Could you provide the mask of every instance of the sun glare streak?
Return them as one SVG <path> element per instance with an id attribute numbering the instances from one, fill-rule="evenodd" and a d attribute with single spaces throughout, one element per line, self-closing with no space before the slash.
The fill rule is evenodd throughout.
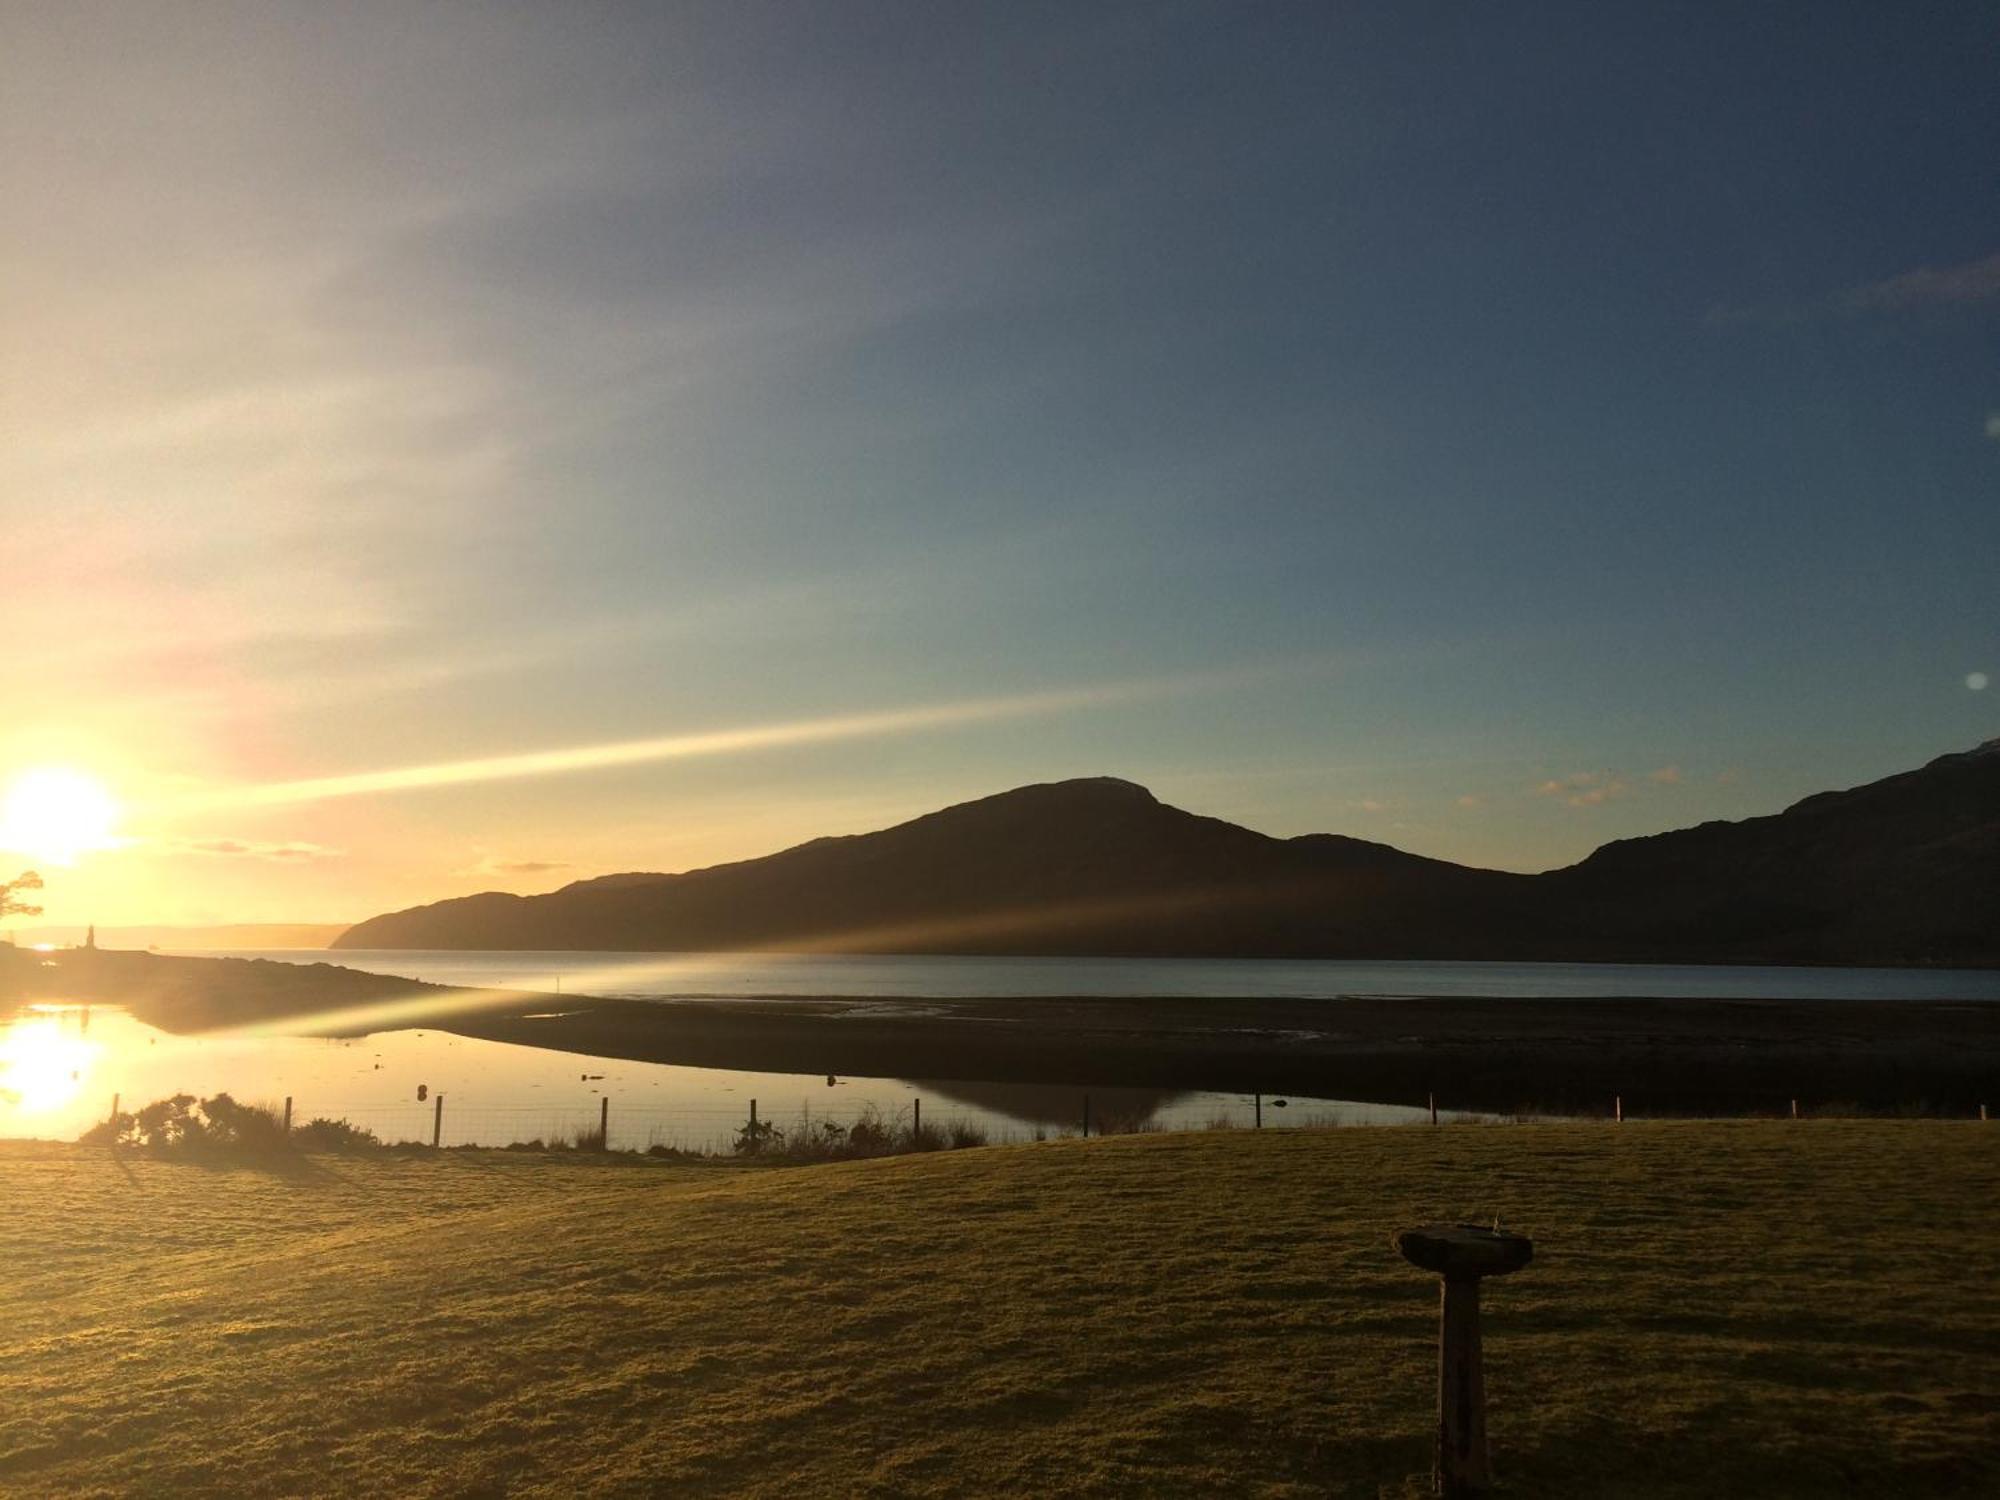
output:
<path id="1" fill-rule="evenodd" d="M 1146 680 L 847 715 L 727 730 L 672 735 L 240 787 L 195 794 L 148 806 L 148 813 L 178 813 L 228 807 L 259 807 L 311 802 L 337 798 L 569 773 L 628 765 L 909 733 L 1037 716 L 1186 691 L 1218 679 L 1214 676 Z"/>
<path id="2" fill-rule="evenodd" d="M 1255 892 L 1191 889 L 1098 900 L 1051 904 L 803 936 L 722 954 L 652 955 L 617 968 L 592 970 L 592 992 L 559 994 L 524 988 L 418 989 L 405 996 L 303 1015 L 281 1016 L 202 1033 L 212 1038 L 252 1038 L 310 1034 L 351 1035 L 423 1024 L 447 1026 L 450 1020 L 489 1011 L 520 1012 L 524 1004 L 550 1005 L 621 998 L 620 992 L 636 984 L 731 970 L 733 959 L 748 956 L 827 954 L 872 955 L 930 951 L 942 943 L 997 936 L 1017 931 L 1183 912 L 1207 911 L 1257 899 Z M 748 1000 L 757 997 L 731 995 L 717 999 Z M 552 978 L 560 967 L 559 961 L 548 966 Z"/>

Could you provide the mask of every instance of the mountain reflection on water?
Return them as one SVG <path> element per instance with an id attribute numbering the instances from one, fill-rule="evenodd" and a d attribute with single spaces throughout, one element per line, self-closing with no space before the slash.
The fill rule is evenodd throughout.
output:
<path id="1" fill-rule="evenodd" d="M 1186 1093 L 1127 1087 L 1089 1087 L 1065 1084 L 1030 1084 L 924 1080 L 911 1082 L 910 1086 L 926 1096 L 938 1096 L 1025 1123 L 1059 1127 L 1080 1127 L 1083 1100 L 1088 1095 L 1093 1123 L 1106 1130 L 1131 1129 L 1150 1122 L 1163 1110 L 1196 1096 Z"/>

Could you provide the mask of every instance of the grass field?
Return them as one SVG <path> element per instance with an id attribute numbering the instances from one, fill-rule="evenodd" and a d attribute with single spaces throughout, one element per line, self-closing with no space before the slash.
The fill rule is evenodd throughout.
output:
<path id="1" fill-rule="evenodd" d="M 1536 1238 L 1535 1265 L 1488 1290 L 1486 1336 L 1495 1464 L 1506 1492 L 1525 1497 L 2000 1494 L 2000 1125 L 1814 1121 L 1225 1132 L 1069 1141 L 791 1169 L 475 1153 L 309 1158 L 300 1170 L 220 1169 L 64 1145 L 0 1145 L 0 1230 L 8 1356 L 0 1368 L 0 1493 L 119 1493 L 1400 1495 L 1422 1493 L 1433 1413 L 1435 1286 L 1388 1248 L 1395 1227 L 1435 1217 L 1501 1219 Z"/>

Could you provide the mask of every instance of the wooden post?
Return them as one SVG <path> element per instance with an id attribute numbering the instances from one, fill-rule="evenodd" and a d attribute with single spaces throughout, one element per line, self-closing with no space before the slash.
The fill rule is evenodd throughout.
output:
<path id="1" fill-rule="evenodd" d="M 1082 1132 L 1083 1138 L 1088 1139 L 1090 1135 L 1091 1122 L 1090 1103 L 1090 1096 L 1086 1093 L 1083 1097 Z"/>
<path id="2" fill-rule="evenodd" d="M 757 1102 L 753 1097 L 749 1102 L 749 1127 L 750 1149 L 753 1154 L 759 1150 L 760 1142 L 758 1125 Z"/>
<path id="3" fill-rule="evenodd" d="M 1438 1403 L 1437 1488 L 1441 1495 L 1478 1494 L 1491 1488 L 1492 1480 L 1486 1435 L 1482 1345 L 1480 1331 L 1480 1279 L 1446 1277 L 1441 1284 Z"/>
<path id="4" fill-rule="evenodd" d="M 608 1136 L 608 1095 L 601 1097 L 600 1106 L 600 1137 L 599 1150 L 609 1151 Z"/>
<path id="5" fill-rule="evenodd" d="M 1261 1092 L 1253 1096 L 1254 1100 L 1255 1120 L 1255 1128 L 1261 1129 L 1262 1119 Z"/>
<path id="6" fill-rule="evenodd" d="M 919 1147 L 922 1133 L 921 1110 L 921 1097 L 916 1097 L 913 1101 L 913 1121 L 912 1144 L 913 1148 Z"/>
<path id="7" fill-rule="evenodd" d="M 283 1124 L 284 1132 L 288 1137 L 292 1129 L 293 1107 L 293 1096 L 286 1096 L 284 1101 Z"/>
<path id="8" fill-rule="evenodd" d="M 1979 1117 L 1982 1122 L 1989 1121 L 1988 1105 L 1983 1103 L 1979 1107 Z"/>
<path id="9" fill-rule="evenodd" d="M 1796 1097 L 1790 1101 L 1790 1117 L 1794 1120 L 1799 1119 L 1799 1105 Z"/>
<path id="10" fill-rule="evenodd" d="M 1622 1095 L 1614 1096 L 1614 1122 L 1622 1124 L 1623 1119 Z"/>
<path id="11" fill-rule="evenodd" d="M 1428 1095 L 1429 1122 L 1432 1126 L 1436 1126 L 1438 1122 L 1436 1099 L 1434 1091 Z"/>
<path id="12" fill-rule="evenodd" d="M 438 1148 L 441 1144 L 442 1116 L 445 1099 L 444 1093 L 440 1092 L 435 1097 L 433 1137 L 432 1148 Z"/>
<path id="13" fill-rule="evenodd" d="M 1437 1420 L 1433 1491 L 1448 1498 L 1490 1494 L 1493 1481 L 1487 1445 L 1480 1322 L 1480 1281 L 1483 1276 L 1512 1274 L 1532 1259 L 1532 1244 L 1523 1236 L 1471 1226 L 1439 1224 L 1399 1233 L 1396 1245 L 1408 1261 L 1441 1276 Z"/>

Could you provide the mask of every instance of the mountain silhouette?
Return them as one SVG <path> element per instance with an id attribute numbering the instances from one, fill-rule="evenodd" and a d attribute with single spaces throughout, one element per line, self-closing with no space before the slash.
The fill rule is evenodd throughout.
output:
<path id="1" fill-rule="evenodd" d="M 2000 752 L 2000 741 L 1861 788 L 1813 796 L 1776 815 L 1609 843 L 1575 866 L 1534 876 L 1475 869 L 1332 833 L 1281 839 L 1162 804 L 1142 786 L 1108 777 L 1029 786 L 942 810 L 876 833 L 820 839 L 766 857 L 677 874 L 628 873 L 581 881 L 541 896 L 484 893 L 371 918 L 346 931 L 333 946 L 351 949 L 765 950 L 874 953 L 1984 963 L 2000 958 Z"/>

